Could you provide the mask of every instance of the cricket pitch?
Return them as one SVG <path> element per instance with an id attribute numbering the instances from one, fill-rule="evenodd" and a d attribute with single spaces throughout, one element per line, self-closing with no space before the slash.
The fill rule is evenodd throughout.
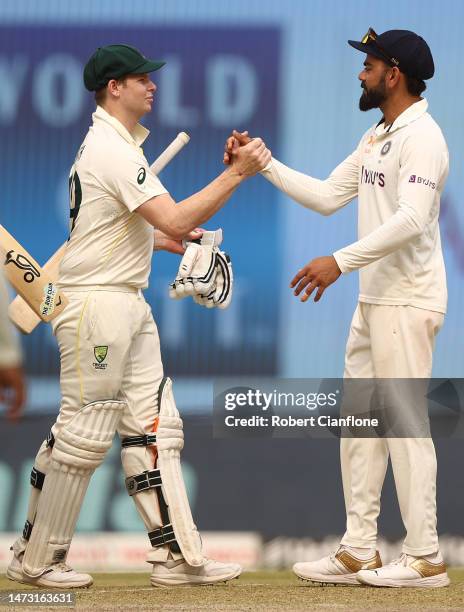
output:
<path id="1" fill-rule="evenodd" d="M 270 571 L 246 572 L 239 579 L 227 584 L 194 587 L 158 588 L 150 586 L 148 574 L 134 573 L 94 574 L 94 585 L 88 589 L 75 589 L 77 610 L 136 610 L 191 611 L 232 612 L 322 610 L 406 610 L 462 610 L 464 605 L 464 567 L 448 570 L 452 582 L 450 587 L 437 589 L 390 589 L 386 588 L 317 586 L 298 580 L 290 571 Z M 0 582 L 0 591 L 26 591 L 32 587 L 13 582 L 1 575 Z M 37 606 L 38 611 L 56 610 L 60 607 Z M 28 609 L 18 605 L 8 609 Z"/>

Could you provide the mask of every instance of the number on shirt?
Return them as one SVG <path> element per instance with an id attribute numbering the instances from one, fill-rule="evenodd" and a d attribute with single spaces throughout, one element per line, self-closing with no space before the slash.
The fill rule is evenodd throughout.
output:
<path id="1" fill-rule="evenodd" d="M 76 170 L 75 172 L 74 167 L 73 167 L 70 174 L 69 181 L 70 214 L 70 221 L 69 230 L 71 234 L 75 226 L 82 200 L 82 192 L 80 180 Z"/>

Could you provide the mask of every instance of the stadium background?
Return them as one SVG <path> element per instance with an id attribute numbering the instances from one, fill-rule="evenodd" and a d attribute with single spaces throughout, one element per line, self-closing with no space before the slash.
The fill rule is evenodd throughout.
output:
<path id="1" fill-rule="evenodd" d="M 160 177 L 177 201 L 199 189 L 221 171 L 222 145 L 231 128 L 245 129 L 264 138 L 277 158 L 295 168 L 323 178 L 355 147 L 362 133 L 378 118 L 377 112 L 361 113 L 357 110 L 362 55 L 347 46 L 347 38 L 360 38 L 370 25 L 380 32 L 394 27 L 416 30 L 428 41 L 435 57 L 436 75 L 426 89 L 431 111 L 443 130 L 450 149 L 451 170 L 443 200 L 441 226 L 448 278 L 449 312 L 435 349 L 435 377 L 460 377 L 464 367 L 463 336 L 464 213 L 461 204 L 464 129 L 461 116 L 463 40 L 460 34 L 464 5 L 458 0 L 443 2 L 393 1 L 384 6 L 367 1 L 241 0 L 220 3 L 208 0 L 106 1 L 3 1 L 0 5 L 0 123 L 2 136 L 0 174 L 0 221 L 42 262 L 66 239 L 68 218 L 67 181 L 69 168 L 90 122 L 93 100 L 81 83 L 82 65 L 97 46 L 119 42 L 137 45 L 147 56 L 168 60 L 167 66 L 154 76 L 158 87 L 153 114 L 145 122 L 152 132 L 144 151 L 151 161 L 181 129 L 190 132 L 192 142 Z M 299 304 L 288 289 L 288 281 L 302 264 L 356 240 L 356 203 L 330 218 L 322 218 L 300 207 L 258 177 L 244 185 L 208 227 L 224 227 L 225 245 L 233 260 L 236 283 L 233 303 L 226 312 L 207 312 L 190 303 L 169 301 L 166 289 L 178 266 L 175 255 L 156 254 L 150 286 L 146 292 L 160 329 L 166 373 L 174 379 L 177 402 L 186 419 L 185 473 L 196 518 L 201 530 L 252 532 L 251 543 L 262 537 L 276 564 L 289 562 L 283 551 L 296 551 L 297 541 L 312 545 L 342 532 L 344 515 L 336 440 L 213 440 L 211 432 L 212 380 L 223 375 L 256 375 L 268 377 L 340 377 L 346 337 L 357 294 L 357 275 L 339 279 L 319 304 Z M 29 400 L 24 423 L 13 427 L 0 420 L 0 531 L 5 534 L 22 528 L 26 509 L 29 471 L 35 451 L 50 425 L 59 405 L 58 360 L 55 341 L 48 327 L 43 325 L 23 342 L 29 379 Z M 141 524 L 124 489 L 116 446 L 93 480 L 79 523 L 80 531 L 95 534 L 103 531 L 142 532 Z M 461 440 L 437 440 L 439 529 L 452 555 L 459 550 L 464 564 L 462 512 L 464 508 Z M 392 543 L 401 537 L 402 529 L 391 480 L 387 482 L 380 530 Z M 8 557 L 2 545 L 0 563 Z"/>

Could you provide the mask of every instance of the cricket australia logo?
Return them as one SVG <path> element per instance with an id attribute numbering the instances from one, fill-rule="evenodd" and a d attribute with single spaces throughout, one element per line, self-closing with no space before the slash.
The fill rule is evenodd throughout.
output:
<path id="1" fill-rule="evenodd" d="M 96 361 L 93 365 L 95 369 L 103 370 L 107 368 L 108 363 L 103 363 L 107 357 L 108 351 L 108 346 L 95 346 L 94 349 L 94 354 Z"/>

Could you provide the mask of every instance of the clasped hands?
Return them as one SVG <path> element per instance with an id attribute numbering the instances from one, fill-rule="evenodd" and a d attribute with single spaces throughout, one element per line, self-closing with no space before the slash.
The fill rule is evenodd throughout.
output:
<path id="1" fill-rule="evenodd" d="M 333 255 L 315 258 L 297 272 L 290 284 L 290 288 L 294 288 L 294 296 L 300 296 L 301 302 L 306 302 L 316 290 L 314 301 L 318 302 L 321 298 L 326 288 L 336 281 L 342 273 Z M 228 138 L 225 145 L 223 161 L 225 165 L 230 165 L 242 151 L 253 142 L 258 141 L 262 144 L 262 139 L 253 139 L 249 136 L 248 131 L 240 132 L 234 130 Z"/>
<path id="2" fill-rule="evenodd" d="M 251 138 L 246 131 L 241 133 L 234 129 L 226 142 L 223 160 L 224 164 L 236 169 L 241 175 L 252 176 L 261 171 L 268 165 L 271 160 L 272 155 L 270 150 L 266 146 L 264 142 L 261 138 Z"/>

